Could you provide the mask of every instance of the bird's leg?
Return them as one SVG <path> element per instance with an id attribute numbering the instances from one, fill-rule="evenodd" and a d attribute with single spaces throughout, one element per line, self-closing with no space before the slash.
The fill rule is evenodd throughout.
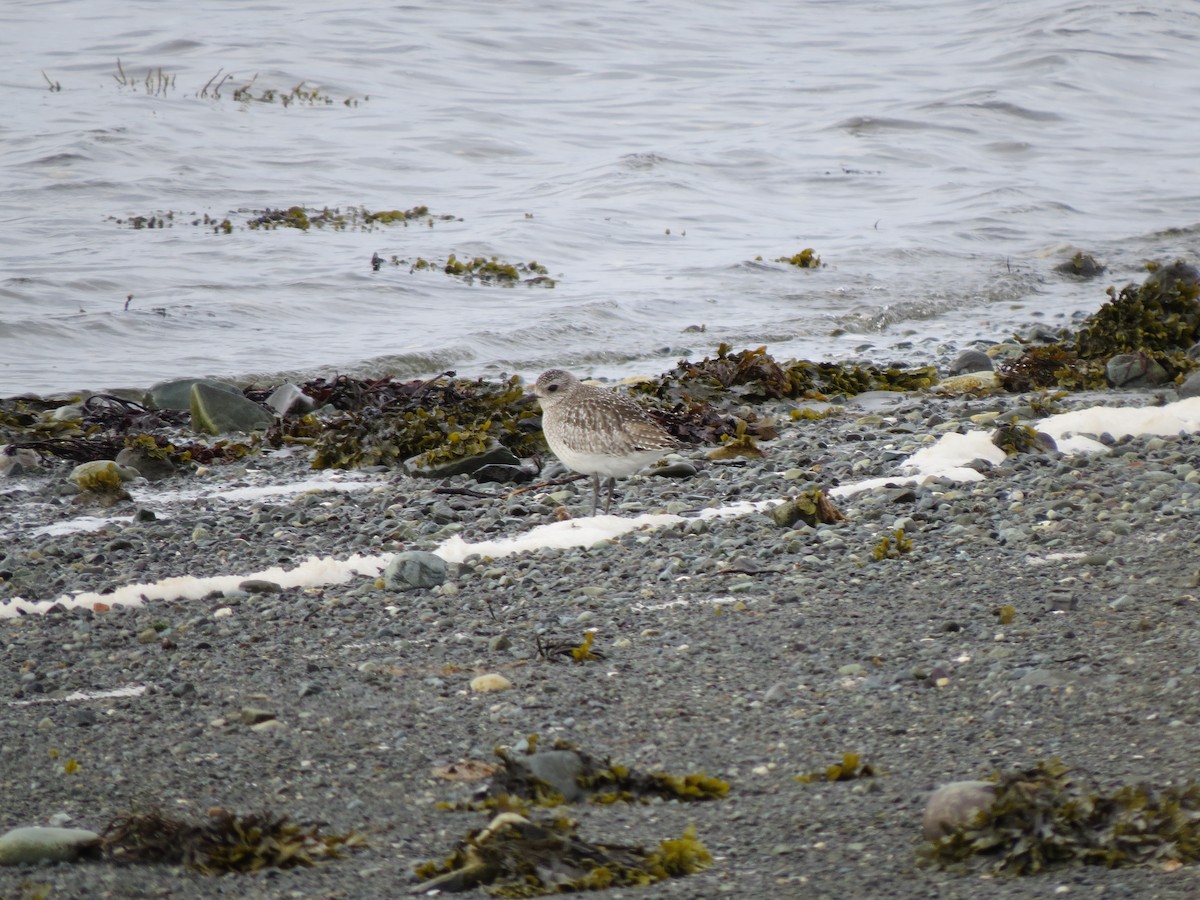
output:
<path id="1" fill-rule="evenodd" d="M 607 481 L 607 493 L 606 498 L 605 513 L 608 514 L 610 510 L 615 483 L 615 477 L 609 477 Z"/>
<path id="2" fill-rule="evenodd" d="M 593 500 L 591 510 L 591 515 L 595 516 L 597 512 L 599 491 L 600 491 L 600 483 L 598 474 L 593 474 L 591 478 L 593 490 Z"/>

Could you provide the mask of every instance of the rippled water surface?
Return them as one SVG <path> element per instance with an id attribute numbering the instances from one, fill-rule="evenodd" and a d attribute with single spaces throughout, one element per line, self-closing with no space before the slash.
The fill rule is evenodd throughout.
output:
<path id="1" fill-rule="evenodd" d="M 381 374 L 533 374 L 551 364 L 604 373 L 659 370 L 684 353 L 765 343 L 779 355 L 928 361 L 941 350 L 1098 307 L 1105 286 L 1139 279 L 1145 259 L 1200 256 L 1200 8 L 1193 3 L 939 2 L 812 2 L 785 13 L 783 4 L 652 2 L 573 3 L 261 4 L 11 0 L 0 7 L 0 394 L 139 385 L 180 375 Z M 420 205 L 452 219 L 346 228 L 250 229 L 246 224 L 269 208 L 404 210 Z M 390 259 L 445 261 L 450 254 L 544 264 L 557 286 L 497 287 L 390 263 Z M 1110 265 L 1103 282 L 1074 283 L 1052 267 L 1080 248 Z M 807 272 L 771 260 L 812 246 L 827 265 Z M 136 217 L 166 221 L 166 228 L 134 228 Z"/>

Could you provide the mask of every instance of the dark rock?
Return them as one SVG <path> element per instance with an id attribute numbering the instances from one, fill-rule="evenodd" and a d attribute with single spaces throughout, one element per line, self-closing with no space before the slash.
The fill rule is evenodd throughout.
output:
<path id="1" fill-rule="evenodd" d="M 1082 279 L 1088 279 L 1097 277 L 1106 271 L 1106 267 L 1095 259 L 1092 255 L 1081 251 L 1074 254 L 1072 258 L 1054 267 L 1054 271 Z"/>
<path id="2" fill-rule="evenodd" d="M 157 481 L 175 474 L 175 465 L 164 455 L 152 455 L 145 448 L 134 446 L 122 449 L 115 458 L 115 462 L 120 466 L 131 468 L 150 481 Z"/>
<path id="3" fill-rule="evenodd" d="M 696 467 L 691 461 L 673 461 L 661 466 L 656 466 L 646 470 L 647 474 L 670 478 L 688 478 L 694 476 L 697 471 Z"/>
<path id="4" fill-rule="evenodd" d="M 283 589 L 279 584 L 265 579 L 247 579 L 242 581 L 238 585 L 238 589 L 247 593 L 254 594 L 280 593 Z"/>
<path id="5" fill-rule="evenodd" d="M 974 349 L 968 349 L 961 353 L 948 368 L 949 374 L 956 375 L 977 372 L 994 371 L 994 364 L 991 358 L 984 352 Z"/>
<path id="6" fill-rule="evenodd" d="M 526 483 L 532 480 L 536 473 L 532 470 L 519 465 L 490 464 L 483 466 L 472 473 L 472 477 L 479 483 L 508 483 L 515 484 Z"/>
<path id="7" fill-rule="evenodd" d="M 498 465 L 514 466 L 519 465 L 519 459 L 507 448 L 494 442 L 487 450 L 473 456 L 458 458 L 441 463 L 419 463 L 420 456 L 406 460 L 405 467 L 409 474 L 417 477 L 442 478 L 460 474 L 470 474 L 485 466 Z"/>

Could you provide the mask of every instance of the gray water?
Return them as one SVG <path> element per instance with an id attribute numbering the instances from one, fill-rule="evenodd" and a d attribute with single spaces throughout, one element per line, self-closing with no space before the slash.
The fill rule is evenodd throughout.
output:
<path id="1" fill-rule="evenodd" d="M 0 20 L 0 394 L 143 385 L 167 377 L 203 374 L 262 379 L 342 373 L 414 377 L 452 368 L 462 374 L 535 373 L 551 364 L 605 374 L 661 370 L 683 354 L 765 344 L 777 355 L 924 362 L 977 339 L 997 339 L 1033 322 L 1058 324 L 1101 305 L 1105 286 L 1141 279 L 1145 260 L 1200 256 L 1200 7 L 1193 3 L 1084 3 L 1053 0 L 762 3 L 610 2 L 269 3 L 7 0 Z M 245 224 L 268 207 L 407 209 L 422 204 L 451 219 L 363 229 L 251 230 Z M 371 256 L 444 260 L 451 254 L 545 264 L 557 286 L 498 287 L 388 264 L 373 272 Z M 1079 283 L 1053 273 L 1053 266 L 1082 248 L 1109 264 L 1103 281 Z M 827 264 L 811 272 L 771 261 L 809 247 Z M 169 228 L 132 228 L 131 218 L 170 215 Z M 300 84 L 318 94 L 316 103 L 278 101 Z M 249 83 L 252 99 L 235 99 L 234 90 Z M 230 235 L 203 222 L 230 220 Z"/>

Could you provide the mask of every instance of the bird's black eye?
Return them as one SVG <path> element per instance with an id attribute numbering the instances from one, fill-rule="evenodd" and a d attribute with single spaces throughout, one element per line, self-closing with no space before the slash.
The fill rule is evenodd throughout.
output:
<path id="1" fill-rule="evenodd" d="M 550 393 L 556 392 L 560 387 L 556 384 L 551 384 L 547 387 L 547 391 Z"/>

